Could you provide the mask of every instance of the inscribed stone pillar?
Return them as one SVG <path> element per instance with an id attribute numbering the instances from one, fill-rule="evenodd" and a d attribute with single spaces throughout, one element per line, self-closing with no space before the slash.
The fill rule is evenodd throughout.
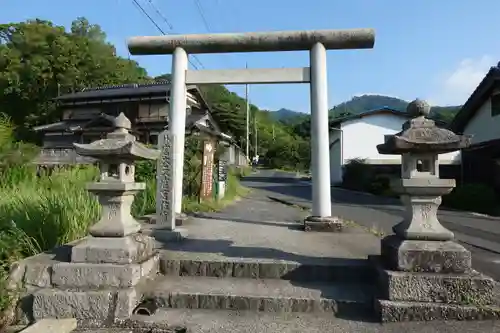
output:
<path id="1" fill-rule="evenodd" d="M 175 137 L 169 131 L 165 130 L 159 136 L 160 156 L 157 161 L 157 179 L 156 202 L 156 223 L 158 227 L 162 227 L 169 230 L 175 230 L 175 219 L 174 178 L 174 155 Z"/>

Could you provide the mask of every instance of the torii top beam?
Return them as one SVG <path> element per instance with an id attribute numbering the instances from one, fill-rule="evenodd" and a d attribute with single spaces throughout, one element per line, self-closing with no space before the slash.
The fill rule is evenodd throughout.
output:
<path id="1" fill-rule="evenodd" d="M 141 36 L 133 37 L 128 40 L 128 47 L 131 54 L 136 55 L 172 54 L 176 47 L 181 47 L 189 54 L 206 53 L 254 52 L 279 51 L 290 51 L 309 50 L 315 43 L 322 43 L 326 49 L 366 49 L 373 48 L 375 39 L 375 29 L 349 29 L 347 30 L 325 30 L 291 31 L 257 32 L 177 35 L 153 36 Z"/>

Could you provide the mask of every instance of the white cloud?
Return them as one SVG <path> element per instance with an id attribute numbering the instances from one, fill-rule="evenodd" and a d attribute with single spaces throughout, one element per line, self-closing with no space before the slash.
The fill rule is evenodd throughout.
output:
<path id="1" fill-rule="evenodd" d="M 491 66 L 495 65 L 494 58 L 488 55 L 482 55 L 484 56 L 474 59 L 469 58 L 462 60 L 453 70 L 441 74 L 437 79 L 437 88 L 429 99 L 435 105 L 458 105 L 464 103 L 475 89 L 487 73 Z"/>

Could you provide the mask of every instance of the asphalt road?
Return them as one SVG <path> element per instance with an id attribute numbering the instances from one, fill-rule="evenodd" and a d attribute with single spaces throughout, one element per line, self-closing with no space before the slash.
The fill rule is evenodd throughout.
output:
<path id="1" fill-rule="evenodd" d="M 443 208 L 438 213 L 441 224 L 455 233 L 456 240 L 472 252 L 473 258 L 473 268 L 500 281 L 500 218 L 492 217 L 466 212 L 447 210 Z M 331 191 L 332 201 L 332 215 L 355 221 L 356 223 L 385 234 L 392 233 L 391 227 L 401 221 L 404 212 L 399 200 L 374 196 L 369 194 L 350 191 L 332 187 Z M 312 193 L 310 182 L 297 179 L 293 173 L 269 170 L 260 170 L 243 180 L 245 186 L 264 189 L 275 193 L 277 198 L 285 199 L 299 205 L 311 207 Z"/>

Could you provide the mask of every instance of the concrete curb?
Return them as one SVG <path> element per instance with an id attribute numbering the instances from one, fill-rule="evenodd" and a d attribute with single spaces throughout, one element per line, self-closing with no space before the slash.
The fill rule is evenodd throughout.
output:
<path id="1" fill-rule="evenodd" d="M 273 196 L 268 196 L 268 198 L 276 202 L 289 206 L 295 206 L 301 209 L 305 210 L 309 210 L 312 208 L 309 206 L 304 204 L 298 203 L 290 199 L 285 199 Z"/>

